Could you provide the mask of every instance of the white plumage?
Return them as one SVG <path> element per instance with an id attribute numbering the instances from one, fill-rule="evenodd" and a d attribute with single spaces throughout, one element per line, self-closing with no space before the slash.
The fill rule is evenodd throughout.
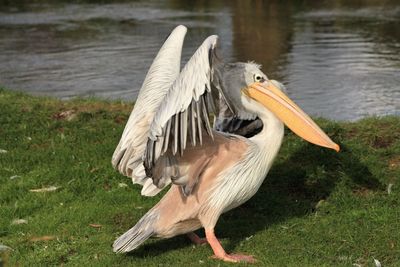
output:
<path id="1" fill-rule="evenodd" d="M 218 37 L 214 35 L 207 38 L 190 59 L 182 70 L 165 97 L 158 109 L 150 128 L 150 138 L 154 140 L 158 137 L 162 135 L 162 130 L 165 126 L 168 120 L 174 115 L 185 111 L 193 101 L 199 101 L 199 97 L 205 93 L 205 91 L 211 92 L 211 87 L 210 83 L 211 81 L 212 71 L 209 60 L 209 52 L 216 47 Z M 175 103 L 172 106 L 171 103 Z"/>
<path id="2" fill-rule="evenodd" d="M 159 192 L 155 186 L 152 186 L 152 181 L 145 174 L 142 162 L 142 158 L 146 147 L 146 143 L 150 130 L 150 125 L 154 118 L 156 112 L 168 91 L 179 74 L 180 70 L 181 52 L 184 38 L 188 29 L 184 26 L 180 25 L 174 29 L 166 40 L 153 62 L 144 81 L 135 104 L 135 108 L 131 114 L 125 128 L 120 141 L 112 157 L 112 165 L 116 168 L 123 174 L 132 178 L 133 183 L 137 183 L 145 186 L 142 195 L 152 195 Z"/>
<path id="3" fill-rule="evenodd" d="M 282 143 L 284 128 L 284 123 L 301 137 L 313 143 L 338 150 L 338 146 L 294 103 L 283 93 L 284 89 L 283 85 L 267 78 L 256 63 L 223 63 L 215 58 L 218 37 L 214 35 L 207 38 L 179 74 L 179 64 L 183 40 L 186 33 L 185 26 L 178 26 L 167 39 L 154 61 L 146 77 L 134 109 L 129 119 L 112 159 L 113 166 L 123 174 L 132 178 L 133 182 L 143 185 L 142 195 L 153 196 L 172 183 L 171 187 L 159 203 L 146 213 L 137 224 L 117 239 L 113 246 L 115 252 L 127 252 L 136 248 L 148 238 L 152 236 L 166 238 L 185 233 L 195 242 L 200 243 L 201 239 L 191 232 L 204 226 L 207 241 L 211 246 L 216 257 L 228 261 L 243 261 L 254 262 L 253 256 L 227 254 L 215 237 L 214 228 L 221 214 L 244 203 L 257 192 L 272 165 Z M 223 117 L 216 121 L 220 123 L 217 128 L 227 133 L 217 132 L 211 128 L 209 117 L 214 112 L 214 102 L 220 102 Z M 242 136 L 234 133 L 239 131 Z M 236 129 L 229 133 L 230 129 Z"/>

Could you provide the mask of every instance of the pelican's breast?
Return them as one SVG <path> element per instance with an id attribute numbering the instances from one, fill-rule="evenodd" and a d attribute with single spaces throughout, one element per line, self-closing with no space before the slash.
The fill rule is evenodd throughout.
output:
<path id="1" fill-rule="evenodd" d="M 208 201 L 210 206 L 223 212 L 225 212 L 242 204 L 253 196 L 258 190 L 265 178 L 277 154 L 282 143 L 284 128 L 282 122 L 278 122 L 272 127 L 266 127 L 257 135 L 249 139 L 242 137 L 237 137 L 248 144 L 248 148 L 241 159 L 235 165 L 221 173 L 217 178 L 212 188 L 210 188 L 211 193 Z"/>

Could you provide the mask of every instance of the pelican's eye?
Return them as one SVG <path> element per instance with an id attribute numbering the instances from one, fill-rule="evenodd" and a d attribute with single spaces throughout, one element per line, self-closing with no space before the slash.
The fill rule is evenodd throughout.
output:
<path id="1" fill-rule="evenodd" d="M 257 74 L 255 74 L 254 77 L 254 81 L 257 82 L 261 82 L 261 83 L 265 81 L 265 80 L 261 75 Z"/>

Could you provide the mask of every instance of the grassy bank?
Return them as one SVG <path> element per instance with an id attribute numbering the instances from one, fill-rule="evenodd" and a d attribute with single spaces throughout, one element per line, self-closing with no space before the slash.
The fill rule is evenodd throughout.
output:
<path id="1" fill-rule="evenodd" d="M 208 245 L 194 246 L 184 237 L 177 237 L 167 240 L 152 240 L 130 255 L 115 255 L 110 248 L 115 238 L 133 225 L 159 198 L 145 198 L 140 196 L 140 188 L 111 168 L 110 159 L 131 110 L 131 104 L 93 100 L 62 101 L 49 98 L 39 98 L 0 89 L 0 243 L 11 248 L 0 253 L 2 259 L 12 266 L 64 265 L 77 266 L 161 266 L 216 265 L 221 263 L 209 258 L 212 252 Z M 246 204 L 222 216 L 216 230 L 228 252 L 241 252 L 255 255 L 260 266 L 351 266 L 356 263 L 362 266 L 373 266 L 374 258 L 380 261 L 383 266 L 400 266 L 400 117 L 385 117 L 365 119 L 354 123 L 342 123 L 318 120 L 323 129 L 343 148 L 337 153 L 311 145 L 288 133 L 274 166 L 258 193 Z M 51 192 L 35 192 L 30 190 L 50 188 Z"/>

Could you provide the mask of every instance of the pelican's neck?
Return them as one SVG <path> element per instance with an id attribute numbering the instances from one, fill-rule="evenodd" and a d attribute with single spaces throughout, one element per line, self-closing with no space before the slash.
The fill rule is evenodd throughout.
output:
<path id="1" fill-rule="evenodd" d="M 261 120 L 263 124 L 263 128 L 261 132 L 249 139 L 253 142 L 260 148 L 260 151 L 268 154 L 274 158 L 278 152 L 282 142 L 284 133 L 284 124 L 272 113 L 264 109 L 263 112 L 259 112 L 258 116 Z"/>

